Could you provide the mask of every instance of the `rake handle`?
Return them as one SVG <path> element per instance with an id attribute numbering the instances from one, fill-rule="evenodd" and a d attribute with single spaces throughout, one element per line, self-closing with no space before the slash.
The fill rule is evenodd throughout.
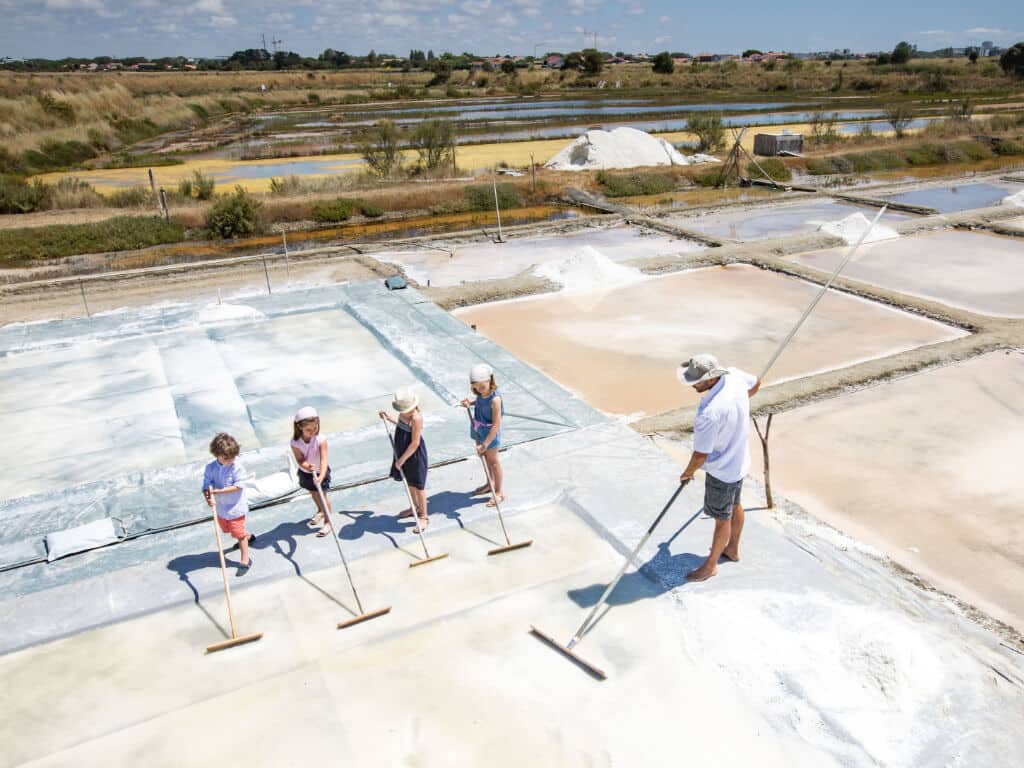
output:
<path id="1" fill-rule="evenodd" d="M 237 638 L 237 634 L 231 599 L 229 583 L 226 570 L 226 561 L 224 555 L 220 529 L 217 519 L 215 500 L 212 511 L 212 521 L 214 526 L 221 571 L 225 593 L 231 631 L 231 635 L 232 639 Z M 210 499 L 213 500 L 213 487 L 212 485 L 207 489 L 210 494 Z"/>
<path id="2" fill-rule="evenodd" d="M 616 576 L 606 589 L 598 602 L 567 644 L 567 648 L 571 649 L 579 640 L 624 575 L 627 569 L 637 556 L 676 499 L 690 481 L 686 480 L 679 485 L 640 541 L 625 561 Z"/>
<path id="3" fill-rule="evenodd" d="M 413 514 L 417 521 L 416 526 L 426 559 L 430 559 L 429 551 L 425 542 L 419 518 L 403 468 L 397 465 L 398 456 L 394 440 L 387 419 L 382 418 L 382 422 L 385 428 L 392 449 L 393 459 L 398 470 Z"/>
<path id="4" fill-rule="evenodd" d="M 494 504 L 498 515 L 502 531 L 508 546 L 512 543 L 506 529 L 500 505 L 491 475 L 484 455 L 478 453 Z M 471 427 L 471 432 L 475 423 L 467 405 L 466 411 Z"/>
<path id="5" fill-rule="evenodd" d="M 329 507 L 322 487 L 319 481 L 317 474 L 313 473 L 314 484 L 317 489 L 323 508 L 324 516 L 342 562 L 360 614 L 364 613 L 362 605 L 355 584 L 353 580 L 336 531 L 334 527 Z"/>

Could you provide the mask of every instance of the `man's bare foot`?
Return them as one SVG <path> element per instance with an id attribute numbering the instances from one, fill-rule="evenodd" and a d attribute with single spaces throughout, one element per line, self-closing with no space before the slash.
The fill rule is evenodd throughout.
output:
<path id="1" fill-rule="evenodd" d="M 412 529 L 412 532 L 417 534 L 421 533 L 425 531 L 429 525 L 429 518 L 425 516 L 418 516 L 418 522 L 417 526 Z"/>
<path id="2" fill-rule="evenodd" d="M 413 518 L 413 512 L 410 508 L 400 512 L 397 518 L 398 520 L 404 519 Z"/>
<path id="3" fill-rule="evenodd" d="M 724 558 L 726 560 L 732 562 L 739 562 L 740 558 L 739 559 L 738 551 L 734 550 L 726 550 L 721 553 L 720 559 Z"/>
<path id="4" fill-rule="evenodd" d="M 486 494 L 489 494 L 491 489 L 489 484 L 485 483 L 472 491 L 470 495 L 474 496 Z"/>
<path id="5" fill-rule="evenodd" d="M 706 564 L 688 573 L 686 577 L 687 581 L 692 582 L 700 582 L 705 581 L 716 575 L 718 569 L 713 565 L 709 566 Z"/>
<path id="6" fill-rule="evenodd" d="M 495 507 L 496 505 L 495 498 L 493 497 L 487 501 L 486 506 L 489 507 Z M 505 496 L 502 494 L 497 494 L 497 499 L 498 503 L 505 503 Z"/>

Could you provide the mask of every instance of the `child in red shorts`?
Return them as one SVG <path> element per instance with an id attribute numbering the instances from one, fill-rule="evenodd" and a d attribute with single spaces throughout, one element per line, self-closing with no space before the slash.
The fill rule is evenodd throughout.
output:
<path id="1" fill-rule="evenodd" d="M 236 576 L 245 575 L 252 566 L 253 560 L 248 544 L 255 542 L 255 535 L 247 533 L 245 526 L 248 505 L 245 489 L 251 477 L 236 459 L 240 452 L 239 443 L 227 433 L 218 433 L 210 443 L 210 452 L 216 458 L 204 468 L 203 492 L 210 507 L 216 511 L 217 521 L 222 531 L 236 539 L 241 561 Z"/>

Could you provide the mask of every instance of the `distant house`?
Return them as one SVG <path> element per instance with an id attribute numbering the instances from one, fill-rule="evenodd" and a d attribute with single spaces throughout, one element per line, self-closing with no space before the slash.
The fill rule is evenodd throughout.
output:
<path id="1" fill-rule="evenodd" d="M 714 63 L 722 60 L 722 56 L 720 54 L 702 53 L 694 57 L 694 61 L 698 63 Z"/>
<path id="2" fill-rule="evenodd" d="M 140 62 L 130 66 L 129 69 L 133 71 L 158 71 L 158 64 L 151 62 Z"/>
<path id="3" fill-rule="evenodd" d="M 543 61 L 543 66 L 552 69 L 562 69 L 564 66 L 565 60 L 563 56 L 557 54 L 553 54 L 546 57 Z"/>
<path id="4" fill-rule="evenodd" d="M 691 64 L 692 59 L 688 57 L 676 57 L 672 59 L 675 66 L 683 66 Z"/>

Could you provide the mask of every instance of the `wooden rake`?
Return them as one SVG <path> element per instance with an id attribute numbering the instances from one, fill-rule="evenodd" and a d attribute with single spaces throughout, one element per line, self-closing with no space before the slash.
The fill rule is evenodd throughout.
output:
<path id="1" fill-rule="evenodd" d="M 313 480 L 318 492 L 325 518 L 331 537 L 335 542 L 340 559 L 342 563 L 351 589 L 356 602 L 359 613 L 354 617 L 337 623 L 337 629 L 343 629 L 378 617 L 387 614 L 391 611 L 391 605 L 369 612 L 365 612 L 360 599 L 346 559 L 341 546 L 339 537 L 333 523 L 325 495 L 316 472 L 313 472 Z"/>
<path id="2" fill-rule="evenodd" d="M 410 509 L 413 513 L 414 517 L 417 521 L 416 528 L 424 553 L 424 557 L 419 559 L 414 562 L 409 564 L 410 568 L 416 567 L 448 557 L 447 553 L 431 556 L 428 549 L 423 535 L 423 531 L 416 512 L 416 507 L 413 501 L 408 483 L 403 469 L 398 467 L 402 482 L 410 505 Z M 381 419 L 385 428 L 392 449 L 393 459 L 397 462 L 398 457 L 393 437 L 387 420 L 382 417 Z"/>
<path id="3" fill-rule="evenodd" d="M 244 644 L 260 640 L 263 636 L 262 632 L 239 636 L 237 632 L 233 613 L 229 583 L 227 576 L 226 565 L 223 549 L 220 529 L 217 519 L 216 511 L 214 508 L 212 518 L 215 531 L 216 541 L 222 575 L 231 631 L 231 638 L 207 646 L 206 652 L 211 653 Z M 212 492 L 212 485 L 208 490 Z"/>
<path id="4" fill-rule="evenodd" d="M 499 554 L 524 548 L 532 545 L 533 540 L 527 540 L 516 543 L 512 543 L 507 531 L 503 517 L 503 515 L 491 475 L 487 463 L 486 459 L 483 454 L 478 454 L 483 468 L 485 476 L 498 517 L 503 535 L 506 541 L 506 546 L 497 547 L 488 551 L 488 556 Z M 472 415 L 467 406 L 466 411 L 471 427 L 471 433 L 474 424 Z"/>

